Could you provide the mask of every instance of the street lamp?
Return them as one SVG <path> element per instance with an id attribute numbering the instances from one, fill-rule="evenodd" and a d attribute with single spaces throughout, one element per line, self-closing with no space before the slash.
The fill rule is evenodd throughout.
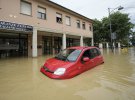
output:
<path id="1" fill-rule="evenodd" d="M 109 26 L 110 26 L 110 36 L 111 36 L 111 44 L 112 46 L 114 45 L 112 44 L 113 41 L 112 41 L 113 39 L 112 38 L 114 38 L 114 37 L 112 37 L 113 36 L 115 35 L 112 33 L 112 23 L 111 23 L 111 18 L 110 16 L 112 11 L 112 12 L 117 9 L 117 10 L 121 10 L 125 8 L 121 6 L 115 8 L 108 8 L 108 13 L 109 13 Z M 112 10 L 111 10 L 112 9 Z M 116 36 L 115 36 L 116 37 Z"/>

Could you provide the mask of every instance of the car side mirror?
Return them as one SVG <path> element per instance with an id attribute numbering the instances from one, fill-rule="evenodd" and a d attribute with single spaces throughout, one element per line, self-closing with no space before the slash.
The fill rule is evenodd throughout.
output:
<path id="1" fill-rule="evenodd" d="M 84 57 L 83 60 L 84 62 L 88 62 L 90 59 L 88 57 Z"/>

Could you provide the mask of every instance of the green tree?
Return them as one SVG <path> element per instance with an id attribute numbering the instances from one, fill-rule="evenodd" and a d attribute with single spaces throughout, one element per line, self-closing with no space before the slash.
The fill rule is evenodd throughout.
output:
<path id="1" fill-rule="evenodd" d="M 114 12 L 116 13 L 112 13 L 110 16 L 111 21 L 112 25 L 112 32 L 115 32 L 116 34 L 116 41 L 125 41 L 125 37 L 126 39 L 130 34 L 131 28 L 133 28 L 134 24 L 133 25 L 130 21 L 129 15 L 128 14 L 124 14 L 119 12 Z M 101 21 L 95 20 L 94 21 L 95 23 L 93 25 L 94 29 L 93 27 L 94 31 L 94 40 L 97 42 L 104 42 L 102 41 L 110 42 L 111 38 L 110 32 L 110 28 L 109 26 L 110 24 L 109 19 L 108 17 L 104 17 Z"/>
<path id="2" fill-rule="evenodd" d="M 103 41 L 103 33 L 102 22 L 96 19 L 94 19 L 93 30 L 94 35 L 94 39 L 95 43 L 99 43 Z"/>

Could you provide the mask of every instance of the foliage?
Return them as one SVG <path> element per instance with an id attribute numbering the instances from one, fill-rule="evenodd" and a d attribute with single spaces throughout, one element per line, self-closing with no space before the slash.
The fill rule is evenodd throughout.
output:
<path id="1" fill-rule="evenodd" d="M 115 12 L 116 13 L 112 13 L 110 16 L 112 28 L 112 32 L 115 32 L 116 34 L 116 41 L 125 41 L 125 37 L 126 39 L 130 34 L 131 28 L 135 27 L 134 26 L 130 21 L 130 17 L 129 19 L 128 14 L 124 14 L 119 12 Z M 109 18 L 107 17 L 105 17 L 100 21 L 96 19 L 94 21 L 95 23 L 93 25 L 94 29 L 93 27 L 94 31 L 93 31 L 94 33 L 94 41 L 98 43 L 101 42 L 110 42 L 111 38 L 110 33 L 110 28 L 109 24 L 110 26 Z"/>
<path id="2" fill-rule="evenodd" d="M 94 37 L 94 41 L 96 41 L 96 43 L 102 42 L 103 37 L 103 33 L 102 22 L 96 19 L 94 21 L 93 27 Z"/>

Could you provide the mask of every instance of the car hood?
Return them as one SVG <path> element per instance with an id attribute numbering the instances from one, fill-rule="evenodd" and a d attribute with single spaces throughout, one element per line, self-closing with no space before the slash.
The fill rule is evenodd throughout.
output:
<path id="1" fill-rule="evenodd" d="M 49 59 L 45 62 L 44 67 L 45 65 L 48 69 L 49 67 L 49 70 L 54 71 L 59 68 L 66 68 L 66 69 L 73 65 L 74 63 L 75 62 L 70 62 L 59 60 L 55 58 L 50 58 L 52 59 Z"/>

